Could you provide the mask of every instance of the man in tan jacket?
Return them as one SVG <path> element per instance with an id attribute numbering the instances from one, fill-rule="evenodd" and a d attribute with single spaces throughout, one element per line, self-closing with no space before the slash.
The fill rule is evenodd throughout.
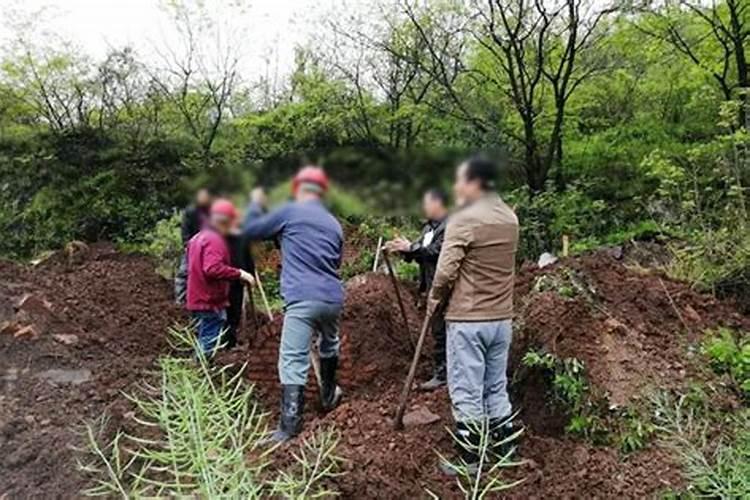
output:
<path id="1" fill-rule="evenodd" d="M 511 208 L 502 201 L 495 191 L 496 165 L 487 159 L 478 157 L 467 160 L 457 168 L 454 189 L 459 209 L 449 218 L 444 241 L 430 294 L 428 314 L 444 307 L 447 326 L 447 379 L 458 435 L 463 442 L 475 446 L 479 444 L 482 425 L 489 425 L 494 452 L 505 454 L 508 448 L 503 441 L 512 433 L 510 423 L 511 407 L 507 390 L 507 361 L 512 335 L 513 298 L 515 258 L 518 239 L 518 220 Z M 470 466 L 475 466 L 480 460 L 473 446 L 459 446 L 461 459 Z M 447 474 L 456 474 L 451 466 L 442 468 Z"/>

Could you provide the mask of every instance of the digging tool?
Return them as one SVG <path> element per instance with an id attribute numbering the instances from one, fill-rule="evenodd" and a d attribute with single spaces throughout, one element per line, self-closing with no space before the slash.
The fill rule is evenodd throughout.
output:
<path id="1" fill-rule="evenodd" d="M 378 265 L 379 261 L 379 257 L 382 249 L 382 245 L 383 239 L 381 235 L 378 240 L 374 262 L 372 272 L 376 272 L 377 270 Z"/>
<path id="2" fill-rule="evenodd" d="M 319 355 L 315 351 L 314 347 L 314 342 L 311 342 L 309 354 L 309 358 L 311 363 L 316 380 L 319 391 L 322 391 L 322 380 Z"/>
<path id="3" fill-rule="evenodd" d="M 427 331 L 431 328 L 433 318 L 436 316 L 434 312 L 425 317 L 408 374 L 399 402 L 396 414 L 394 420 L 394 430 L 400 430 L 404 429 L 403 420 L 409 396 L 413 382 L 426 335 Z"/>
<path id="4" fill-rule="evenodd" d="M 414 340 L 412 337 L 405 308 L 400 291 L 397 279 L 394 272 L 387 252 L 383 252 L 383 257 L 385 264 L 386 262 L 387 269 L 391 279 L 402 316 L 405 330 L 413 349 L 414 345 Z"/>
<path id="5" fill-rule="evenodd" d="M 243 324 L 243 331 L 246 326 L 248 309 L 252 317 L 253 331 L 249 340 L 250 346 L 254 343 L 259 327 L 254 301 L 253 292 L 252 293 L 253 287 L 246 283 L 246 290 L 245 299 L 243 303 L 243 314 L 242 318 Z"/>
<path id="6" fill-rule="evenodd" d="M 261 297 L 268 315 L 270 321 L 273 322 L 274 318 L 269 304 L 259 275 L 256 269 L 255 272 L 255 280 L 261 293 Z"/>

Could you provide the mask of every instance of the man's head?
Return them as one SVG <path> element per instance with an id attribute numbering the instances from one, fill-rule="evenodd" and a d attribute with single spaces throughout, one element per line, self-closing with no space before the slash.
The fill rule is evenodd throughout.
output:
<path id="1" fill-rule="evenodd" d="M 488 159 L 480 156 L 476 156 L 467 160 L 458 166 L 455 178 L 454 191 L 457 205 L 462 206 L 477 200 L 486 193 L 494 191 L 495 189 L 497 173 L 497 167 L 495 163 Z"/>
<path id="2" fill-rule="evenodd" d="M 329 186 L 329 181 L 325 173 L 322 168 L 315 166 L 306 166 L 297 173 L 293 180 L 292 187 L 294 196 L 296 201 L 304 201 L 314 199 L 319 199 L 323 197 L 327 191 Z"/>
<path id="3" fill-rule="evenodd" d="M 238 213 L 234 205 L 231 201 L 224 199 L 218 199 L 212 203 L 210 211 L 210 223 L 213 228 L 222 235 L 226 235 L 230 233 L 237 219 Z"/>
<path id="4" fill-rule="evenodd" d="M 440 189 L 434 188 L 425 192 L 423 196 L 422 206 L 424 215 L 428 220 L 440 220 L 446 217 L 448 201 L 446 193 Z"/>
<path id="5" fill-rule="evenodd" d="M 267 196 L 264 187 L 255 187 L 250 194 L 250 201 L 262 207 L 266 207 L 267 203 Z"/>
<path id="6" fill-rule="evenodd" d="M 205 188 L 202 188 L 197 191 L 195 199 L 196 206 L 203 208 L 209 208 L 212 202 L 212 198 L 211 194 L 209 190 Z"/>

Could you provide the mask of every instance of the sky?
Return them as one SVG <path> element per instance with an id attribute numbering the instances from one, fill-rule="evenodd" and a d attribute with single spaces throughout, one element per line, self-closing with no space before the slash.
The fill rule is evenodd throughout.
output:
<path id="1" fill-rule="evenodd" d="M 160 7 L 161 0 L 0 0 L 0 12 L 19 12 L 23 15 L 29 15 L 44 9 L 42 17 L 46 30 L 74 44 L 87 54 L 97 59 L 101 59 L 110 47 L 132 46 L 144 58 L 155 57 L 153 49 L 174 36 L 170 19 Z M 272 67 L 285 74 L 293 62 L 295 44 L 306 42 L 320 24 L 321 18 L 332 12 L 344 12 L 356 8 L 367 0 L 247 0 L 247 12 L 238 19 L 231 20 L 242 25 L 245 31 L 242 53 L 242 72 L 244 77 L 251 79 L 266 72 L 265 60 L 269 60 Z M 12 33 L 5 22 L 0 27 L 0 39 L 5 40 Z"/>

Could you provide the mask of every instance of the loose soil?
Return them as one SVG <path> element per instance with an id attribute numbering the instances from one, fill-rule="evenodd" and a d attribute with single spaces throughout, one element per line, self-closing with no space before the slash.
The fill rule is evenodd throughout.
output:
<path id="1" fill-rule="evenodd" d="M 138 381 L 148 376 L 157 356 L 168 352 L 164 334 L 169 326 L 186 318 L 172 303 L 170 284 L 155 274 L 153 263 L 144 257 L 118 254 L 111 246 L 98 245 L 57 256 L 34 268 L 0 262 L 0 445 L 5 452 L 0 458 L 0 498 L 68 498 L 78 496 L 85 482 L 76 470 L 74 446 L 80 446 L 82 423 L 110 414 L 113 428 L 127 421 L 131 409 L 120 393 L 135 390 Z M 576 357 L 584 362 L 590 382 L 614 406 L 626 405 L 652 387 L 676 387 L 697 376 L 688 345 L 696 341 L 705 328 L 723 325 L 750 329 L 748 318 L 738 313 L 732 304 L 701 295 L 660 275 L 631 268 L 605 251 L 564 261 L 543 270 L 528 266 L 519 273 L 512 366 L 514 403 L 527 430 L 519 449 L 525 465 L 509 473 L 508 479 L 525 478 L 525 482 L 508 493 L 507 498 L 645 498 L 681 484 L 679 468 L 665 451 L 655 446 L 623 458 L 616 449 L 588 444 L 564 434 L 564 418 L 550 405 L 541 379 L 525 372 L 518 359 L 530 348 L 540 348 L 562 357 Z M 452 424 L 447 390 L 430 393 L 413 392 L 408 411 L 438 422 L 422 425 L 415 423 L 402 432 L 393 431 L 391 420 L 411 358 L 413 340 L 405 330 L 390 280 L 381 274 L 367 274 L 348 281 L 347 300 L 341 324 L 342 354 L 340 381 L 347 394 L 343 404 L 325 416 L 316 411 L 313 375 L 309 383 L 305 433 L 334 428 L 341 436 L 338 452 L 345 460 L 345 474 L 332 480 L 344 498 L 424 498 L 428 489 L 443 498 L 461 497 L 456 485 L 437 474 L 438 453 L 452 454 L 452 443 L 444 428 Z M 219 363 L 248 362 L 247 377 L 256 384 L 262 401 L 274 412 L 278 404 L 276 365 L 282 318 L 254 327 L 251 319 L 237 349 L 220 355 Z M 539 290 L 538 282 L 542 276 L 572 276 L 585 292 L 561 295 L 557 289 Z M 413 287 L 402 285 L 410 332 L 417 332 L 422 321 Z M 431 342 L 429 338 L 417 379 L 428 378 Z M 293 442 L 276 452 L 281 461 L 297 443 Z"/>

